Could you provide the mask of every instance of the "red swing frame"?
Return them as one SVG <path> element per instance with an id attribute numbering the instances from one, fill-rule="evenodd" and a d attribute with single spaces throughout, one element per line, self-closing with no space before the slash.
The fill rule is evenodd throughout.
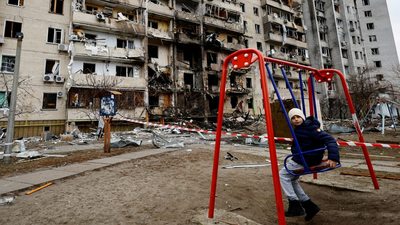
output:
<path id="1" fill-rule="evenodd" d="M 302 65 L 273 58 L 263 56 L 261 52 L 255 49 L 241 49 L 227 56 L 223 62 L 220 89 L 220 95 L 218 111 L 216 136 L 210 193 L 208 216 L 210 218 L 214 217 L 215 200 L 218 172 L 219 159 L 223 117 L 224 101 L 226 93 L 226 84 L 228 67 L 231 63 L 233 69 L 239 69 L 248 67 L 255 62 L 259 62 L 260 77 L 267 133 L 268 135 L 269 150 L 273 180 L 278 221 L 280 225 L 286 224 L 279 175 L 279 170 L 274 137 L 274 132 L 272 122 L 272 118 L 269 100 L 267 80 L 265 64 L 267 62 L 290 66 L 308 71 L 315 77 L 318 82 L 327 82 L 331 81 L 334 74 L 336 74 L 340 77 L 342 86 L 349 106 L 350 112 L 352 114 L 353 124 L 357 131 L 360 142 L 364 142 L 364 140 L 355 111 L 348 89 L 344 76 L 339 70 L 331 69 L 324 69 L 320 70 L 307 66 Z M 375 189 L 379 189 L 379 187 L 366 146 L 361 146 L 370 174 Z M 309 78 L 308 82 L 310 114 L 314 116 L 313 103 L 311 94 L 311 81 Z"/>

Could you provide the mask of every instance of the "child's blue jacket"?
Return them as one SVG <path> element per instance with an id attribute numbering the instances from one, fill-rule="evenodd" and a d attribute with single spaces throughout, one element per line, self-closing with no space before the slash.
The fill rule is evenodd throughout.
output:
<path id="1" fill-rule="evenodd" d="M 328 151 L 328 159 L 335 161 L 339 163 L 340 162 L 339 149 L 336 140 L 330 135 L 324 131 L 320 130 L 320 122 L 313 117 L 309 116 L 300 126 L 295 127 L 294 131 L 300 147 L 308 166 L 312 166 L 317 165 L 321 163 L 323 157 L 324 151 L 317 151 L 312 153 L 306 154 L 304 152 L 321 148 L 326 147 Z M 292 159 L 294 162 L 304 165 L 300 155 L 294 155 Z M 298 152 L 293 141 L 291 150 L 293 154 L 299 153 Z"/>

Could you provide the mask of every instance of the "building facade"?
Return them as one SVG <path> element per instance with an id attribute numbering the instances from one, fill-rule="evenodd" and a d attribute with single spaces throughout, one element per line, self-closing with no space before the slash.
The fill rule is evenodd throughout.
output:
<path id="1" fill-rule="evenodd" d="M 318 68 L 336 68 L 349 73 L 365 67 L 366 59 L 354 1 L 288 0 L 206 0 L 41 0 L 35 1 L 5 0 L 0 2 L 0 49 L 1 63 L 0 100 L 1 108 L 6 108 L 13 76 L 16 51 L 16 32 L 24 32 L 22 48 L 15 137 L 38 135 L 46 130 L 55 134 L 64 132 L 66 125 L 74 123 L 84 130 L 97 125 L 101 96 L 111 95 L 116 99 L 118 113 L 129 118 L 156 120 L 196 119 L 201 120 L 214 120 L 217 116 L 222 63 L 226 56 L 242 48 L 256 48 L 268 56 Z M 256 65 L 242 70 L 230 70 L 227 84 L 224 111 L 228 115 L 261 115 L 263 110 L 259 71 Z M 291 96 L 282 75 L 282 68 L 272 63 L 270 67 L 280 93 L 285 100 Z M 283 67 L 298 100 L 300 96 L 300 82 L 306 82 L 307 74 L 300 81 L 296 71 L 288 67 Z M 269 84 L 271 106 L 277 106 L 277 100 L 271 84 Z M 333 97 L 335 93 L 335 85 L 329 85 L 326 95 Z M 125 122 L 113 120 L 114 127 L 124 128 Z M 4 115 L 1 121 L 2 126 L 8 122 Z"/>

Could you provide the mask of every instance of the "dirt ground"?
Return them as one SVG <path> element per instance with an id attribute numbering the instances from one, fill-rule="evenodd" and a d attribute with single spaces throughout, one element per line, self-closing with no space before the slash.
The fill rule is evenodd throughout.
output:
<path id="1" fill-rule="evenodd" d="M 16 198 L 13 204 L 0 206 L 0 224 L 156 224 L 200 224 L 197 218 L 207 216 L 213 155 L 213 144 L 188 146 L 173 152 L 148 157 L 85 173 L 75 177 L 57 181 L 53 185 L 31 195 L 16 192 Z M 370 178 L 340 175 L 341 168 L 329 173 L 333 177 L 337 176 L 370 188 L 372 192 L 360 192 L 306 183 L 301 183 L 305 190 L 322 210 L 312 221 L 307 223 L 300 217 L 287 219 L 287 224 L 315 224 L 354 225 L 374 224 L 397 225 L 400 220 L 400 179 L 379 179 L 381 190 L 374 190 Z M 221 169 L 218 174 L 216 209 L 225 211 L 245 217 L 260 224 L 277 224 L 276 208 L 270 167 Z M 101 149 L 81 152 L 71 153 L 68 157 L 36 160 L 29 166 L 23 166 L 17 170 L 9 169 L 5 175 L 2 164 L 1 176 L 9 176 L 40 168 L 86 160 L 93 157 L 106 157 Z M 236 146 L 226 147 L 240 160 L 232 162 L 223 158 L 225 151 L 221 152 L 220 166 L 238 163 L 264 164 L 267 157 L 235 152 Z M 392 160 L 399 162 L 400 153 L 398 149 L 372 149 L 370 154 L 387 155 Z M 112 149 L 113 154 L 143 150 L 145 146 L 137 148 Z M 343 149 L 343 157 L 357 157 L 358 149 Z M 239 224 L 216 217 L 212 224 Z M 391 136 L 380 137 L 389 140 L 400 140 L 395 133 Z M 369 142 L 375 142 L 376 134 L 365 138 Z M 348 140 L 352 140 L 352 135 L 343 135 Z M 49 162 L 41 164 L 38 162 L 49 159 Z M 345 155 L 348 151 L 356 155 Z"/>

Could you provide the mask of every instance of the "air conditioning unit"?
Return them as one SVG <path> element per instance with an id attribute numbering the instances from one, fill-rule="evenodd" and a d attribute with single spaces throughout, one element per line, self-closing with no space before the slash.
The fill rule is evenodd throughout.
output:
<path id="1" fill-rule="evenodd" d="M 54 75 L 52 74 L 45 74 L 43 77 L 43 81 L 46 82 L 54 82 Z"/>
<path id="2" fill-rule="evenodd" d="M 60 76 L 55 76 L 55 81 L 58 83 L 64 83 L 65 79 L 64 77 Z"/>
<path id="3" fill-rule="evenodd" d="M 58 50 L 61 51 L 68 51 L 69 45 L 67 44 L 58 44 Z"/>
<path id="4" fill-rule="evenodd" d="M 60 92 L 57 92 L 57 96 L 58 98 L 62 98 L 64 94 L 62 91 L 58 91 Z"/>

